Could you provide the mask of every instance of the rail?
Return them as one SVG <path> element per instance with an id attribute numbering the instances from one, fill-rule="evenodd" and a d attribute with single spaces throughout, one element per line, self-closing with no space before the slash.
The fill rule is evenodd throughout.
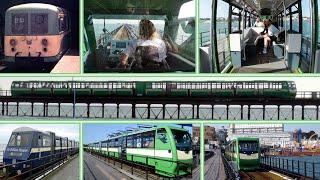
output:
<path id="1" fill-rule="evenodd" d="M 124 164 L 130 165 L 131 170 L 130 171 L 130 172 L 133 176 L 134 172 L 134 167 L 141 167 L 141 170 L 145 171 L 145 179 L 148 180 L 150 176 L 150 172 L 151 174 L 154 170 L 155 169 L 151 167 L 143 164 L 141 163 L 134 162 L 133 159 L 134 157 L 143 158 L 145 159 L 145 162 L 143 163 L 147 164 L 150 162 L 154 162 L 154 160 L 159 160 L 171 163 L 173 163 L 177 164 L 178 168 L 180 166 L 190 166 L 190 164 L 185 163 L 181 162 L 163 159 L 158 158 L 154 157 L 143 156 L 139 155 L 128 155 L 124 156 L 127 158 L 120 158 L 122 157 L 116 158 L 115 157 L 110 155 L 110 152 L 105 153 L 99 152 L 101 151 L 92 150 L 88 148 L 85 148 L 84 151 L 89 152 L 89 153 L 100 157 L 103 158 L 105 162 L 110 162 L 106 160 L 108 159 L 106 158 L 114 160 L 112 161 L 114 166 L 116 161 L 120 162 L 120 168 L 122 169 Z M 179 179 L 183 177 L 181 176 L 179 176 L 172 174 L 174 176 L 173 179 Z M 159 172 L 167 173 L 167 172 L 160 170 L 156 170 Z M 124 159 L 129 159 L 131 156 L 131 160 L 126 160 Z M 188 174 L 191 175 L 191 174 L 192 173 Z"/>
<path id="2" fill-rule="evenodd" d="M 223 162 L 227 177 L 227 179 L 239 180 L 240 179 L 240 175 L 239 175 L 237 170 L 234 169 L 228 161 L 226 157 L 225 158 L 224 153 L 221 153 L 222 160 Z"/>
<path id="3" fill-rule="evenodd" d="M 20 162 L 13 164 L 4 165 L 0 166 L 0 172 L 3 174 L 0 174 L 0 180 L 5 179 L 31 179 L 35 177 L 39 176 L 43 173 L 49 170 L 53 170 L 57 165 L 59 165 L 69 159 L 70 156 L 73 156 L 77 154 L 79 150 L 75 149 L 76 150 L 68 151 L 64 152 L 55 154 L 32 159 Z"/>
<path id="4" fill-rule="evenodd" d="M 265 157 L 261 157 L 261 163 L 271 169 L 275 169 L 276 171 L 280 171 L 286 174 L 292 174 L 297 176 L 301 176 L 314 179 L 320 179 L 320 162 L 312 162 L 290 159 L 283 157 L 267 156 L 263 156 Z"/>

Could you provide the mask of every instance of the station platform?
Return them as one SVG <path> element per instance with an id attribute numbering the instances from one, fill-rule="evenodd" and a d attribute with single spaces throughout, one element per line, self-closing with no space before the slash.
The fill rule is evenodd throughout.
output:
<path id="1" fill-rule="evenodd" d="M 216 149 L 215 151 L 214 149 L 214 155 L 206 161 L 205 162 L 205 168 L 204 166 L 205 174 L 205 180 L 210 180 L 208 179 L 216 180 L 223 179 L 227 179 L 223 162 L 221 155 L 221 153 L 220 149 Z"/>
<path id="2" fill-rule="evenodd" d="M 73 50 L 69 50 L 59 61 L 51 71 L 50 73 L 80 73 L 80 66 L 81 66 L 80 62 L 80 58 L 78 50 L 72 49 Z"/>
<path id="3" fill-rule="evenodd" d="M 79 156 L 77 156 L 65 164 L 61 166 L 61 167 L 57 169 L 53 172 L 52 172 L 47 176 L 42 179 L 45 180 L 78 180 L 79 178 Z"/>
<path id="4" fill-rule="evenodd" d="M 89 180 L 105 179 L 112 180 L 119 180 L 117 179 L 126 180 L 130 180 L 134 179 L 124 174 L 112 167 L 94 157 L 88 153 L 86 152 L 84 152 L 84 158 L 83 156 L 84 161 L 84 165 L 83 163 L 84 169 L 84 179 Z"/>

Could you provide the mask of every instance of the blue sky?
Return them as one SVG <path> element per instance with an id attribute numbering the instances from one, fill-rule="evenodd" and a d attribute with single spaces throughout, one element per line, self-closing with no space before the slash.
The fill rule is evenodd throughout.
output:
<path id="1" fill-rule="evenodd" d="M 83 124 L 83 143 L 85 144 L 98 141 L 105 140 L 107 135 L 115 132 L 122 131 L 126 130 L 126 128 L 138 128 L 137 124 Z M 184 127 L 184 129 L 187 129 L 190 133 L 192 132 L 192 128 L 190 127 Z M 169 125 L 181 127 L 181 125 L 171 124 L 160 124 L 163 125 Z M 145 124 L 148 125 L 160 125 L 158 124 Z M 138 124 L 138 125 L 142 125 L 140 124 Z"/>
<path id="2" fill-rule="evenodd" d="M 309 124 L 285 124 L 284 126 L 284 130 L 287 131 L 295 131 L 293 130 L 301 128 L 303 132 L 308 132 L 312 130 L 313 130 L 320 134 L 320 124 L 311 124 L 307 123 Z M 215 125 L 211 125 L 209 126 L 213 126 L 218 129 L 222 128 L 222 126 L 226 127 L 227 129 L 229 126 L 229 124 L 213 124 Z"/>

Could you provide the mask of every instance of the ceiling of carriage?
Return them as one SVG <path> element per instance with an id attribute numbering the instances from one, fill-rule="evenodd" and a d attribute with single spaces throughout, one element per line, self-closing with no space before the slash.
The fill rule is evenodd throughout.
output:
<path id="1" fill-rule="evenodd" d="M 250 7 L 258 12 L 262 9 L 271 9 L 272 12 L 275 12 L 280 9 L 282 10 L 283 8 L 282 4 L 284 1 L 286 6 L 287 6 L 297 1 L 298 0 L 231 0 L 231 2 L 233 2 L 236 4 L 242 3 L 243 5 L 243 2 Z"/>

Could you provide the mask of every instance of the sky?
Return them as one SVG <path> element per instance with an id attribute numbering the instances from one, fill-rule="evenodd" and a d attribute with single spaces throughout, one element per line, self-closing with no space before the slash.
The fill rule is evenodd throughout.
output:
<path id="1" fill-rule="evenodd" d="M 141 125 L 141 124 L 95 124 L 84 124 L 83 127 L 83 143 L 86 144 L 103 140 L 106 140 L 107 135 L 110 134 L 121 131 L 124 131 L 129 128 L 138 128 L 138 125 Z M 185 125 L 184 129 L 188 130 L 190 134 L 192 132 L 192 128 L 190 127 L 186 127 Z M 181 125 L 173 124 L 161 124 L 162 125 L 167 125 L 181 127 Z M 142 124 L 145 126 L 150 126 L 155 125 L 160 126 L 160 124 L 146 124 Z"/>
<path id="2" fill-rule="evenodd" d="M 311 130 L 315 131 L 320 134 L 320 124 L 315 124 L 310 123 L 306 124 L 284 124 L 284 131 L 292 132 L 293 131 L 296 129 L 302 128 L 301 129 L 302 131 L 307 132 L 311 131 Z M 218 129 L 222 129 L 222 125 L 223 126 L 228 129 L 229 125 L 230 124 L 213 124 L 215 125 L 211 125 L 209 126 L 213 126 Z"/>
<path id="3" fill-rule="evenodd" d="M 211 17 L 211 12 L 212 0 L 201 0 L 200 3 L 200 18 L 207 18 Z M 228 8 L 227 3 L 223 2 L 221 1 L 223 0 L 219 0 L 218 3 L 218 8 L 216 9 L 219 9 L 217 17 L 228 17 Z M 310 8 L 309 4 L 310 0 L 302 0 L 302 11 L 303 17 L 310 17 Z"/>
<path id="4" fill-rule="evenodd" d="M 66 137 L 67 137 L 73 140 L 79 141 L 79 125 L 65 124 L 57 125 L 59 124 L 30 124 L 26 125 L 24 124 L 8 125 L 0 124 L 0 144 L 7 144 L 11 135 L 12 131 L 17 128 L 22 127 L 29 127 L 37 130 L 44 131 L 49 131 L 54 132 L 57 136 Z"/>

